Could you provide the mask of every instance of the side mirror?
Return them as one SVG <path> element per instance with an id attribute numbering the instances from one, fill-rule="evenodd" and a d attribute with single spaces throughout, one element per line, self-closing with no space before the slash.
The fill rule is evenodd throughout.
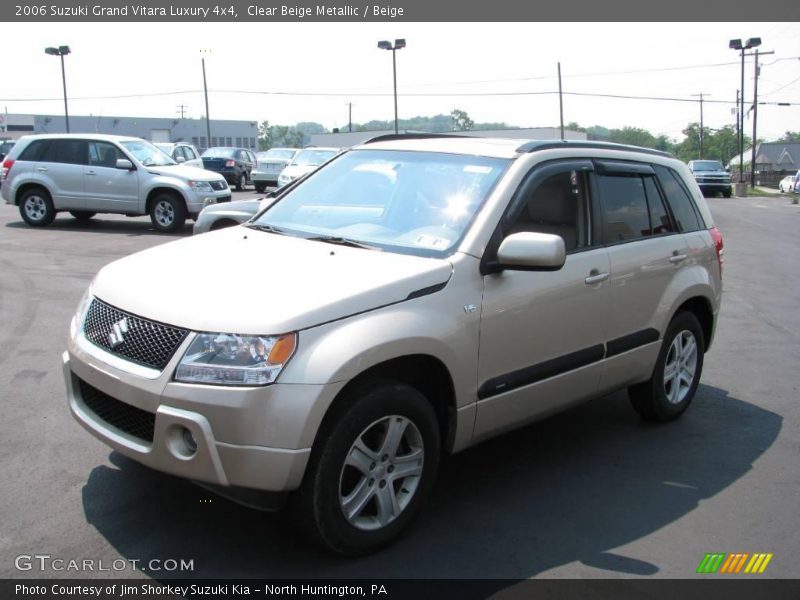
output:
<path id="1" fill-rule="evenodd" d="M 563 238 L 557 235 L 532 232 L 520 232 L 506 237 L 501 243 L 497 253 L 499 266 L 511 269 L 528 269 L 557 270 L 564 266 L 566 257 L 565 244 Z"/>
<path id="2" fill-rule="evenodd" d="M 125 159 L 118 159 L 116 162 L 116 168 L 119 169 L 133 171 L 134 167 L 133 163 L 129 160 Z"/>
<path id="3" fill-rule="evenodd" d="M 179 156 L 175 159 L 177 163 L 182 163 L 186 162 L 186 158 L 183 156 Z"/>

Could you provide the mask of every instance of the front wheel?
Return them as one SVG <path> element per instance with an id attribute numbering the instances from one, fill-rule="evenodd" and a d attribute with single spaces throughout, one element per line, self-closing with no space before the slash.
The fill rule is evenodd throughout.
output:
<path id="1" fill-rule="evenodd" d="M 56 216 L 56 212 L 51 198 L 48 192 L 42 188 L 33 188 L 26 191 L 22 196 L 20 200 L 19 207 L 20 215 L 27 224 L 33 226 L 46 226 L 52 223 Z"/>
<path id="2" fill-rule="evenodd" d="M 666 331 L 653 373 L 650 380 L 629 388 L 629 397 L 634 408 L 645 420 L 656 421 L 667 421 L 679 417 L 688 407 L 694 397 L 702 372 L 705 344 L 702 329 L 696 316 L 689 312 L 679 312 L 673 319 Z"/>
<path id="3" fill-rule="evenodd" d="M 723 191 L 723 196 L 726 198 L 731 198 L 732 195 L 732 191 L 729 189 Z"/>
<path id="4" fill-rule="evenodd" d="M 257 193 L 264 193 L 266 189 L 266 185 L 257 183 L 255 185 L 255 189 Z"/>
<path id="5" fill-rule="evenodd" d="M 186 222 L 187 213 L 185 205 L 182 199 L 170 194 L 162 193 L 155 197 L 152 203 L 150 211 L 151 222 L 156 230 L 163 232 L 173 232 L 182 228 Z"/>
<path id="6" fill-rule="evenodd" d="M 314 449 L 302 486 L 294 499 L 294 507 L 298 523 L 314 540 L 341 554 L 355 556 L 372 552 L 390 543 L 409 525 L 432 488 L 440 458 L 440 437 L 436 415 L 429 401 L 416 389 L 401 383 L 380 380 L 350 395 L 327 421 L 318 434 L 319 446 Z"/>

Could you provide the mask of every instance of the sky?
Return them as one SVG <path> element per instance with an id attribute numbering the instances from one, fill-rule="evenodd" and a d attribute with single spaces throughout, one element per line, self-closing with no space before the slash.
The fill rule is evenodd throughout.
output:
<path id="1" fill-rule="evenodd" d="M 378 40 L 405 38 L 408 46 L 396 53 L 400 119 L 465 110 L 474 121 L 499 121 L 517 127 L 558 126 L 559 108 L 556 72 L 561 61 L 563 92 L 698 99 L 695 94 L 704 93 L 704 123 L 713 129 L 736 123 L 732 110 L 740 79 L 740 55 L 727 47 L 731 38 L 762 37 L 761 52 L 775 51 L 760 58 L 759 101 L 794 103 L 793 107 L 758 105 L 758 138 L 777 139 L 787 130 L 800 131 L 800 36 L 794 23 L 274 23 L 89 23 L 83 24 L 25 23 L 3 28 L 0 62 L 0 112 L 31 114 L 63 114 L 62 86 L 59 59 L 43 53 L 46 46 L 70 45 L 72 53 L 65 58 L 70 113 L 74 115 L 179 117 L 181 104 L 188 118 L 205 115 L 201 59 L 205 56 L 211 118 L 263 121 L 281 125 L 313 120 L 328 128 L 347 127 L 349 102 L 355 122 L 393 118 L 391 53 L 377 48 Z M 680 141 L 682 128 L 701 117 L 699 103 L 564 95 L 564 120 L 586 126 L 639 127 Z M 745 91 L 748 104 L 752 102 L 754 58 L 746 58 Z M 745 120 L 746 132 L 752 134 L 752 119 Z"/>

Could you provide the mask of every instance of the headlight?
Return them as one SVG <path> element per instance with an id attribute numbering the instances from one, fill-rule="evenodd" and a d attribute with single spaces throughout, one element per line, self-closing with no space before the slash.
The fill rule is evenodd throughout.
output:
<path id="1" fill-rule="evenodd" d="M 209 192 L 214 191 L 209 182 L 205 181 L 187 181 L 188 185 L 193 189 L 198 192 Z"/>
<path id="2" fill-rule="evenodd" d="M 197 335 L 183 356 L 175 374 L 176 381 L 191 383 L 252 386 L 266 385 L 274 382 L 285 365 L 293 355 L 297 342 L 297 333 L 292 333 L 280 336 L 260 336 L 219 333 L 202 333 Z"/>

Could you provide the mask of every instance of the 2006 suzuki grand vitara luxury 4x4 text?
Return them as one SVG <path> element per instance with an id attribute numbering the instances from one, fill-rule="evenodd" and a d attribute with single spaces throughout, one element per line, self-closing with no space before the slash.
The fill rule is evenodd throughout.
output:
<path id="1" fill-rule="evenodd" d="M 378 138 L 345 152 L 278 195 L 276 201 L 246 224 L 161 245 L 109 264 L 93 280 L 72 322 L 64 368 L 70 410 L 88 431 L 121 453 L 155 469 L 201 482 L 234 497 L 260 489 L 270 501 L 288 498 L 300 524 L 318 541 L 343 554 L 360 554 L 384 546 L 408 525 L 432 489 L 440 457 L 593 397 L 627 387 L 634 408 L 647 420 L 678 418 L 693 399 L 713 334 L 721 296 L 722 238 L 687 167 L 664 152 L 586 142 L 541 142 L 413 135 Z"/>

